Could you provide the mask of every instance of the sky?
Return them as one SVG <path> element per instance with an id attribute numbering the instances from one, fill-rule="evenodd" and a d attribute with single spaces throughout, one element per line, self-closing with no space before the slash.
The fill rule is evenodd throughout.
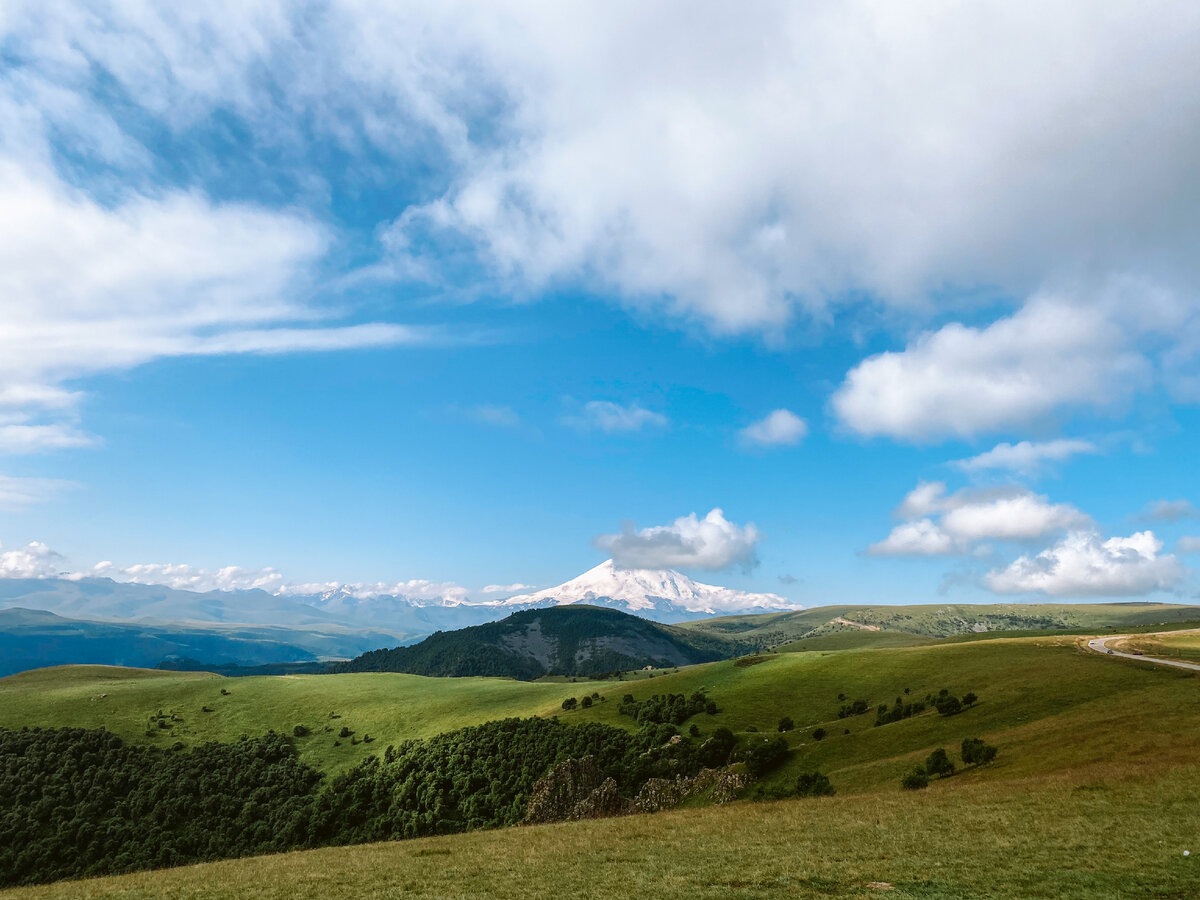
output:
<path id="1" fill-rule="evenodd" d="M 703 581 L 781 595 L 794 604 L 1146 599 L 1186 602 L 1200 597 L 1200 254 L 1200 7 L 1186 2 L 880 3 L 639 4 L 267 2 L 12 2 L 0 8 L 0 576 L 87 574 L 192 587 L 305 591 L 342 583 L 363 592 L 484 599 L 561 582 L 612 556 L 621 567 L 674 567 Z"/>

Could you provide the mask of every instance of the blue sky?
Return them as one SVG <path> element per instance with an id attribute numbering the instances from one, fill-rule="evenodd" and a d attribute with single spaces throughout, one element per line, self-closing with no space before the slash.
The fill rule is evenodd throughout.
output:
<path id="1" fill-rule="evenodd" d="M 264 2 L 164 12 L 134 4 L 14 4 L 0 21 L 0 575 L 78 572 L 201 587 L 349 583 L 428 594 L 559 583 L 618 550 L 618 562 L 675 565 L 698 578 L 805 603 L 1194 597 L 1199 504 L 1200 303 L 1194 246 L 1200 228 L 1198 12 L 1182 3 L 1150 16 L 1133 4 L 929 7 L 922 16 L 856 3 L 833 12 L 772 3 L 735 16 L 720 5 L 555 9 L 532 4 L 401 6 L 385 11 L 329 2 L 296 9 Z"/>

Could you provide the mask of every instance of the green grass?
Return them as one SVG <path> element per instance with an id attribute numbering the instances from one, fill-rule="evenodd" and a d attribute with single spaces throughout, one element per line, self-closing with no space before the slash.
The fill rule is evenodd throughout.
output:
<path id="1" fill-rule="evenodd" d="M 920 635 L 891 631 L 868 631 L 860 629 L 847 628 L 797 639 L 775 647 L 780 652 L 801 652 L 823 650 L 855 650 L 923 646 L 933 643 L 935 639 Z"/>
<path id="2" fill-rule="evenodd" d="M 785 783 L 814 767 L 828 774 L 839 795 L 828 799 L 680 810 L 668 814 L 498 831 L 373 846 L 323 850 L 1 893 L 15 897 L 391 897 L 652 896 L 656 898 L 875 896 L 867 882 L 891 882 L 897 897 L 1180 897 L 1200 894 L 1200 842 L 1194 827 L 1200 784 L 1194 748 L 1200 744 L 1200 681 L 1194 675 L 1082 651 L 1078 638 L 1060 635 L 763 654 L 753 666 L 734 659 L 623 682 L 527 683 L 494 679 L 435 679 L 389 674 L 223 678 L 207 674 L 83 667 L 41 670 L 0 680 L 0 725 L 104 726 L 136 742 L 217 741 L 305 724 L 318 732 L 297 742 L 304 760 L 332 772 L 401 740 L 510 715 L 559 715 L 564 722 L 600 721 L 631 728 L 616 709 L 621 696 L 707 690 L 722 712 L 693 718 L 705 733 L 722 724 L 743 736 L 773 735 L 780 716 L 791 716 L 798 728 L 786 735 L 794 752 L 769 782 Z M 966 770 L 915 795 L 898 789 L 900 775 L 939 745 L 956 757 L 960 740 L 977 735 L 1001 748 L 994 765 Z M 918 699 L 942 689 L 979 694 L 979 705 L 957 716 L 924 715 L 875 729 L 874 706 L 903 695 Z M 171 733 L 145 737 L 146 718 L 160 709 L 183 717 Z M 333 747 L 333 734 L 343 725 L 378 737 L 371 745 Z M 838 694 L 870 700 L 870 714 L 837 720 Z M 562 713 L 561 699 L 596 691 L 609 698 L 587 710 Z M 822 742 L 811 739 L 818 724 L 830 733 Z M 1173 635 L 1152 640 L 1190 641 L 1196 636 Z"/>
<path id="3" fill-rule="evenodd" d="M 1180 898 L 1200 895 L 1200 859 L 1182 857 L 1183 849 L 1200 850 L 1194 811 L 1200 799 L 1200 770 L 1190 767 L 1149 777 L 1130 770 L 1107 785 L 1071 778 L 1039 778 L 996 784 L 950 779 L 919 793 L 889 793 L 682 810 L 669 813 L 303 852 L 1 892 L 3 900 L 117 900 L 250 898 L 257 900 L 357 900 L 364 898 L 427 900 L 544 897 L 722 900 L 729 898 L 887 897 L 956 900 L 963 898 Z M 875 881 L 894 888 L 886 892 L 867 887 Z"/>
<path id="4" fill-rule="evenodd" d="M 228 678 L 206 673 L 174 672 L 95 666 L 70 666 L 36 670 L 0 679 L 0 727 L 44 726 L 104 727 L 130 741 L 168 747 L 178 740 L 189 746 L 207 741 L 234 741 L 244 734 L 257 736 L 270 729 L 289 734 L 298 723 L 312 729 L 312 735 L 296 740 L 302 760 L 329 773 L 341 771 L 390 745 L 504 717 L 553 714 L 566 696 L 565 685 L 527 683 L 501 679 L 442 679 L 386 673 Z M 183 719 L 168 730 L 151 729 L 153 737 L 146 737 L 147 718 L 161 710 Z M 377 740 L 365 745 L 336 737 L 343 725 L 354 731 L 358 739 L 368 733 Z"/>
<path id="5" fill-rule="evenodd" d="M 759 643 L 765 646 L 777 646 L 803 637 L 813 630 L 826 631 L 832 620 L 839 617 L 886 630 L 936 637 L 970 633 L 977 628 L 992 633 L 1003 631 L 1042 629 L 1077 632 L 1098 631 L 1108 628 L 1129 629 L 1139 626 L 1167 625 L 1200 619 L 1200 607 L 1169 604 L 1136 602 L 1132 603 L 1069 604 L 929 604 L 909 606 L 830 606 L 783 613 L 722 617 L 686 623 L 682 627 L 702 634 Z"/>

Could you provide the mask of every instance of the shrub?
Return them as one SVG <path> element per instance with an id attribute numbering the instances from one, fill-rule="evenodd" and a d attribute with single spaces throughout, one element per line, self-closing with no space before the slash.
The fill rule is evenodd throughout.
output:
<path id="1" fill-rule="evenodd" d="M 788 744 L 781 736 L 755 743 L 746 751 L 745 762 L 747 772 L 754 778 L 759 778 L 782 763 L 788 752 Z"/>
<path id="2" fill-rule="evenodd" d="M 827 732 L 823 727 L 819 727 L 813 731 L 812 736 L 814 740 L 818 741 L 822 740 L 827 736 Z"/>
<path id="3" fill-rule="evenodd" d="M 869 702 L 865 699 L 859 699 L 850 704 L 843 705 L 839 711 L 838 718 L 845 718 L 863 714 L 867 712 L 869 708 Z"/>
<path id="4" fill-rule="evenodd" d="M 568 711 L 576 709 L 578 705 L 578 700 L 574 697 L 565 699 L 562 703 L 562 709 Z"/>
<path id="5" fill-rule="evenodd" d="M 927 757 L 925 764 L 925 772 L 932 777 L 946 777 L 953 774 L 955 770 L 955 766 L 943 748 L 938 748 Z"/>
<path id="6" fill-rule="evenodd" d="M 344 738 L 351 737 L 354 733 L 354 732 L 344 725 L 341 729 L 338 735 L 340 738 Z"/>
<path id="7" fill-rule="evenodd" d="M 952 695 L 940 696 L 935 701 L 936 710 L 943 716 L 950 716 L 962 712 L 963 708 L 962 704 L 959 699 Z"/>
<path id="8" fill-rule="evenodd" d="M 701 733 L 699 727 L 694 723 L 689 726 L 689 735 L 693 737 L 698 737 Z"/>
<path id="9" fill-rule="evenodd" d="M 969 692 L 962 697 L 962 704 L 968 707 L 973 706 L 978 700 L 977 694 Z"/>
<path id="10" fill-rule="evenodd" d="M 991 762 L 995 757 L 998 749 L 994 746 L 989 745 L 979 738 L 966 738 L 961 744 L 961 757 L 964 764 L 969 765 L 981 765 Z"/>
<path id="11" fill-rule="evenodd" d="M 298 738 L 300 737 L 304 737 L 310 734 L 310 730 L 305 726 L 300 723 L 293 728 L 293 736 Z"/>
<path id="12" fill-rule="evenodd" d="M 780 719 L 778 725 L 778 732 L 784 732 L 793 730 L 794 726 L 793 720 L 789 717 L 785 716 Z"/>
<path id="13" fill-rule="evenodd" d="M 921 767 L 917 766 L 904 776 L 901 782 L 901 787 L 906 790 L 919 790 L 927 787 L 929 783 L 929 777 Z"/>
<path id="14" fill-rule="evenodd" d="M 817 770 L 810 773 L 803 773 L 798 776 L 796 783 L 796 795 L 804 797 L 830 796 L 836 793 L 828 778 Z"/>

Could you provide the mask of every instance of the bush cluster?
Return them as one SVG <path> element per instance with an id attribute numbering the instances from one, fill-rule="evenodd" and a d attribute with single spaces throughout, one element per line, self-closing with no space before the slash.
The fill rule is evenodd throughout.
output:
<path id="1" fill-rule="evenodd" d="M 687 697 L 682 694 L 655 695 L 645 700 L 636 700 L 632 694 L 625 694 L 618 708 L 619 714 L 629 716 L 640 724 L 666 724 L 681 725 L 690 717 L 702 712 L 715 715 L 718 711 L 715 701 L 709 700 L 703 691 L 698 691 Z"/>

